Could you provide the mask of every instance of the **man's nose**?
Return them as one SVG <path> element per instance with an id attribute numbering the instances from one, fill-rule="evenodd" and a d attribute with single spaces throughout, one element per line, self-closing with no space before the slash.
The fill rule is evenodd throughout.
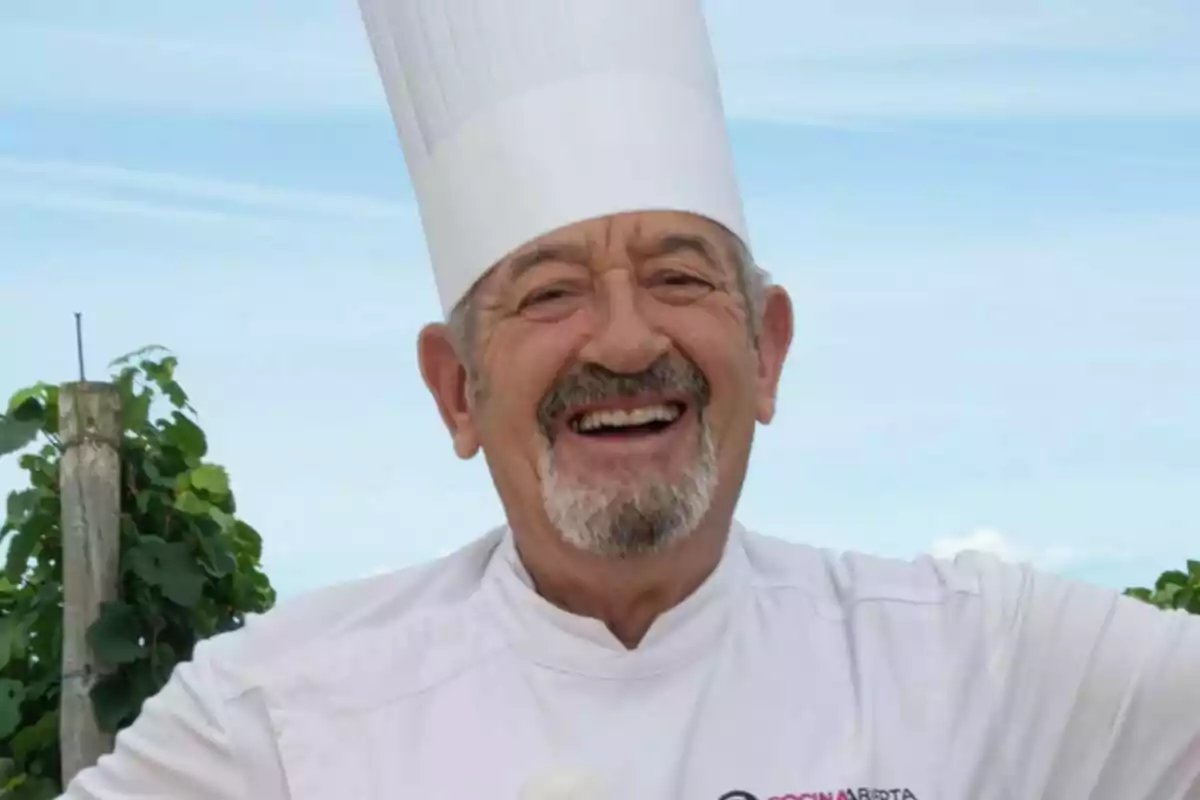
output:
<path id="1" fill-rule="evenodd" d="M 644 303 L 635 279 L 625 270 L 614 270 L 602 276 L 600 291 L 596 294 L 595 329 L 591 338 L 579 354 L 581 359 L 620 374 L 632 374 L 644 371 L 668 351 L 670 346 L 670 340 L 656 329 L 646 317 Z"/>

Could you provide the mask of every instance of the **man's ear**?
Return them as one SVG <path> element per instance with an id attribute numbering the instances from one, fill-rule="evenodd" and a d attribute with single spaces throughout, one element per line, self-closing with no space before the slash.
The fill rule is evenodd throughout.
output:
<path id="1" fill-rule="evenodd" d="M 777 392 L 784 364 L 793 337 L 793 312 L 790 298 L 785 289 L 779 286 L 770 286 L 766 290 L 763 304 L 758 346 L 757 401 L 757 420 L 763 424 L 770 424 L 775 414 Z"/>
<path id="2" fill-rule="evenodd" d="M 463 459 L 470 459 L 477 453 L 480 447 L 477 429 L 472 417 L 468 393 L 468 374 L 466 366 L 461 362 L 450 338 L 448 328 L 443 324 L 430 324 L 423 328 L 418 337 L 418 361 L 423 380 L 434 398 L 443 421 L 451 435 L 456 454 Z"/>

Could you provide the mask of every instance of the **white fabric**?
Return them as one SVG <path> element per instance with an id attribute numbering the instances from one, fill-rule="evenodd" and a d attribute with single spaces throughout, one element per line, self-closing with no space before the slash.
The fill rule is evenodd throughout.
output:
<path id="1" fill-rule="evenodd" d="M 972 555 L 950 563 L 925 559 L 909 562 L 833 554 L 746 533 L 738 528 L 716 573 L 688 600 L 658 620 L 639 649 L 625 652 L 601 624 L 561 612 L 535 595 L 503 530 L 437 563 L 305 597 L 200 646 L 98 767 L 83 773 L 64 796 L 70 800 L 328 800 L 386 798 L 636 798 L 640 800 L 904 800 L 1195 800 L 1200 797 L 1200 618 L 1159 611 L 1111 592 Z"/>
<path id="2" fill-rule="evenodd" d="M 443 311 L 448 313 L 486 271 L 511 251 L 539 236 L 575 222 L 627 211 L 676 209 L 710 217 L 748 242 L 711 50 L 699 0 L 360 0 L 361 10 L 417 198 Z"/>

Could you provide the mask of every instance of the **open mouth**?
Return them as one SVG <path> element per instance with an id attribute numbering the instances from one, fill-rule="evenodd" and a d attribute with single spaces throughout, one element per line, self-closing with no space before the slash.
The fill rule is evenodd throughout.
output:
<path id="1" fill-rule="evenodd" d="M 626 409 L 594 409 L 577 413 L 569 419 L 568 426 L 576 434 L 590 438 L 605 439 L 651 435 L 665 431 L 677 422 L 685 413 L 686 405 L 680 401 L 658 404 Z"/>

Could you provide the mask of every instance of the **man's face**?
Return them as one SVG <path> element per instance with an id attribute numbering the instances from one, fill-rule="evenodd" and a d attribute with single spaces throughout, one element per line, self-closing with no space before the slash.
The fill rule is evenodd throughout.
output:
<path id="1" fill-rule="evenodd" d="M 481 445 L 510 516 L 538 512 L 572 545 L 598 555 L 625 556 L 657 551 L 694 531 L 715 503 L 732 510 L 745 470 L 756 420 L 769 420 L 779 371 L 791 331 L 790 308 L 781 290 L 772 290 L 766 301 L 763 330 L 755 338 L 732 237 L 717 224 L 686 213 L 649 212 L 621 215 L 577 224 L 544 236 L 508 256 L 477 286 L 473 295 L 473 337 L 467 354 L 476 385 L 464 388 L 463 405 L 448 416 L 445 398 L 438 397 L 459 443 Z M 423 368 L 430 381 L 429 359 L 423 347 Z"/>

